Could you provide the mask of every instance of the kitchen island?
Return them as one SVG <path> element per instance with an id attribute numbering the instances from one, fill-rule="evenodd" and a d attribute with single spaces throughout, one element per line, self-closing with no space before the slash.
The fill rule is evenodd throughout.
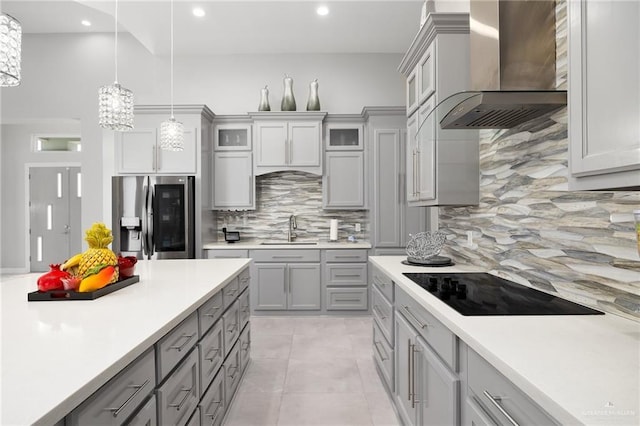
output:
<path id="1" fill-rule="evenodd" d="M 402 294 L 416 302 L 416 307 L 425 309 L 433 320 L 424 330 L 436 330 L 439 325 L 450 331 L 456 340 L 454 344 L 461 354 L 445 368 L 451 368 L 460 384 L 460 393 L 453 397 L 459 401 L 463 425 L 470 419 L 467 408 L 472 394 L 472 359 L 482 358 L 559 424 L 614 425 L 640 425 L 640 323 L 609 314 L 601 315 L 489 316 L 463 316 L 402 274 L 408 272 L 427 273 L 478 272 L 476 267 L 461 265 L 437 268 L 416 267 L 400 264 L 405 257 L 395 256 L 381 257 L 369 257 L 371 265 L 391 280 L 395 290 L 396 310 L 394 314 L 395 321 L 411 320 L 416 311 L 402 312 L 397 298 Z M 396 354 L 396 367 L 406 359 Z M 397 352 L 406 340 L 395 343 Z M 401 386 L 391 398 L 397 398 L 398 391 L 405 391 Z"/>
<path id="2" fill-rule="evenodd" d="M 227 259 L 223 260 L 167 260 L 138 262 L 135 273 L 140 276 L 140 282 L 92 301 L 65 301 L 27 302 L 27 293 L 37 290 L 36 281 L 40 273 L 2 278 L 1 288 L 2 350 L 0 376 L 2 387 L 0 410 L 0 425 L 52 425 L 60 420 L 196 310 L 249 266 L 250 259 Z"/>

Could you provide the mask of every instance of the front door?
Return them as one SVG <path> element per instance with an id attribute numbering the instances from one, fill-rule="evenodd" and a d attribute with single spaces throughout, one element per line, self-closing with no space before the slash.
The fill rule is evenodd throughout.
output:
<path id="1" fill-rule="evenodd" d="M 30 271 L 35 272 L 47 271 L 50 264 L 59 264 L 80 251 L 82 246 L 81 219 L 81 176 L 79 167 L 31 167 L 29 171 L 30 251 Z"/>

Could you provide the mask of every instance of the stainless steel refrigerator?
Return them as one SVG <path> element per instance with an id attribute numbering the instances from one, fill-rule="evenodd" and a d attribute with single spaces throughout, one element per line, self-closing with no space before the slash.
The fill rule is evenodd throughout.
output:
<path id="1" fill-rule="evenodd" d="M 112 246 L 115 253 L 125 256 L 135 255 L 139 259 L 168 259 L 195 258 L 195 205 L 194 201 L 195 185 L 195 176 L 113 176 L 112 181 L 112 213 L 114 241 Z"/>

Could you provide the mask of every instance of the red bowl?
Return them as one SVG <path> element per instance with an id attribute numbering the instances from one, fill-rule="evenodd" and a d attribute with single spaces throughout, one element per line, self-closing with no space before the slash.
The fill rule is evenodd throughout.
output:
<path id="1" fill-rule="evenodd" d="M 130 277 L 134 275 L 135 267 L 137 260 L 136 256 L 128 256 L 124 257 L 118 257 L 119 276 L 121 279 Z"/>

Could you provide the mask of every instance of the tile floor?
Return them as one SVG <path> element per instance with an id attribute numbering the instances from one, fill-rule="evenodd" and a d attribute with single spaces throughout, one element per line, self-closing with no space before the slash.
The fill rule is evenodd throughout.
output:
<path id="1" fill-rule="evenodd" d="M 372 350 L 372 317 L 251 317 L 251 361 L 225 422 L 225 426 L 308 425 L 335 426 L 400 425 L 375 368 Z"/>

